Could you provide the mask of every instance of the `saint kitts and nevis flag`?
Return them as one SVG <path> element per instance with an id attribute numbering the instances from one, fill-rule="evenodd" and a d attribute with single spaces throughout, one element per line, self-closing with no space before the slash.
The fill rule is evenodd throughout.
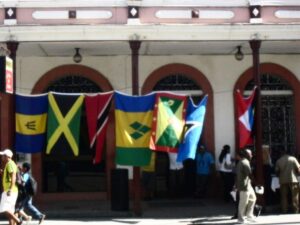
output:
<path id="1" fill-rule="evenodd" d="M 113 92 L 105 92 L 107 93 L 90 94 L 86 94 L 85 99 L 85 105 L 87 120 L 88 131 L 90 143 L 90 147 L 92 150 L 95 146 L 95 154 L 94 158 L 93 163 L 96 164 L 100 163 L 102 159 L 104 142 L 105 142 L 105 137 L 107 128 L 109 111 L 110 109 Z"/>
<path id="2" fill-rule="evenodd" d="M 15 115 L 16 121 L 15 146 L 16 152 L 25 153 L 34 153 L 41 152 L 45 148 L 46 144 L 46 125 L 47 121 L 48 101 L 48 94 L 34 95 L 26 95 L 16 94 L 16 117 Z"/>
<path id="3" fill-rule="evenodd" d="M 248 145 L 253 143 L 252 135 L 252 131 L 254 120 L 254 107 L 253 102 L 256 90 L 256 86 L 250 96 L 246 98 L 243 98 L 243 97 L 239 90 L 236 91 L 236 99 L 238 115 L 239 129 L 239 149 L 243 148 Z"/>
<path id="4" fill-rule="evenodd" d="M 144 166 L 149 165 L 151 157 L 151 151 L 149 148 L 149 144 L 151 131 L 151 127 L 153 115 L 153 108 L 155 100 L 155 93 L 143 96 L 130 96 L 116 92 L 114 96 L 115 98 L 115 115 L 116 125 L 115 129 L 116 133 L 116 163 L 120 165 L 140 166 Z"/>
<path id="5" fill-rule="evenodd" d="M 79 143 L 80 129 L 81 111 L 84 99 L 84 95 L 72 94 L 68 94 L 48 93 L 49 103 L 48 115 L 47 128 L 47 138 L 48 142 L 47 145 L 46 154 L 50 154 L 67 155 L 71 153 L 76 156 L 80 155 L 79 154 Z"/>
<path id="6" fill-rule="evenodd" d="M 183 132 L 185 123 L 186 111 L 187 101 L 187 97 L 182 95 L 178 95 L 171 93 L 161 92 L 156 93 L 156 99 L 154 108 L 152 128 L 151 134 L 150 145 L 150 149 L 157 151 L 160 151 L 177 153 L 179 145 L 182 139 Z"/>

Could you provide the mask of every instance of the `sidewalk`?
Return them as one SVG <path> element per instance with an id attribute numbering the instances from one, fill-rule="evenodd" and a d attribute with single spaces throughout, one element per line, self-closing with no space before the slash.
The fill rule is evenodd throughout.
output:
<path id="1" fill-rule="evenodd" d="M 144 202 L 142 203 L 143 213 L 140 217 L 135 216 L 132 211 L 114 211 L 110 210 L 110 202 L 89 201 L 71 202 L 65 202 L 61 204 L 42 206 L 40 208 L 44 207 L 47 217 L 43 225 L 86 225 L 87 223 L 92 225 L 96 224 L 107 225 L 122 225 L 126 224 L 147 225 L 206 225 L 219 224 L 230 225 L 237 224 L 237 220 L 230 220 L 235 210 L 233 204 L 226 204 L 217 200 L 180 199 L 178 200 L 156 200 Z M 300 225 L 300 214 L 274 215 L 262 215 L 256 218 L 257 222 L 248 224 L 266 225 L 270 224 L 275 225 Z M 0 225 L 8 223 L 4 219 L 0 221 Z M 29 223 L 29 225 L 37 224 L 36 220 Z"/>
<path id="2" fill-rule="evenodd" d="M 231 216 L 234 214 L 234 204 L 232 203 L 225 204 L 216 200 L 183 199 L 172 200 L 166 199 L 160 200 L 142 201 L 142 214 L 141 218 L 190 218 L 196 218 L 200 216 L 212 216 L 216 215 Z M 65 202 L 58 204 L 49 204 L 40 206 L 41 210 L 47 214 L 47 218 L 108 218 L 106 217 L 114 218 L 135 217 L 131 204 L 129 211 L 112 211 L 111 206 L 109 201 L 81 201 L 79 202 Z"/>

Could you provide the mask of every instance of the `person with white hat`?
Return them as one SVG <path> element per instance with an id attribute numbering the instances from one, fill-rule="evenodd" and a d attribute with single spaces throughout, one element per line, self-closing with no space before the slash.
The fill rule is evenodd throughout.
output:
<path id="1" fill-rule="evenodd" d="M 0 152 L 0 154 L 2 157 L 2 162 L 5 164 L 4 169 L 2 172 L 2 181 L 3 191 L 1 195 L 0 209 L 0 213 L 6 213 L 4 214 L 8 217 L 9 223 L 9 225 L 14 225 L 15 223 L 18 225 L 22 224 L 22 220 L 21 220 L 16 216 L 14 215 L 15 207 L 16 202 L 18 194 L 18 189 L 15 183 L 16 183 L 16 179 L 17 167 L 15 163 L 12 159 L 13 153 L 10 149 L 4 149 L 6 150 Z"/>

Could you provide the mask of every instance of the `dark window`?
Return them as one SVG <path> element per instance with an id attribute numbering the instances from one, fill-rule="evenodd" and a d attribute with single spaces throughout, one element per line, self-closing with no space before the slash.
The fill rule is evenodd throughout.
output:
<path id="1" fill-rule="evenodd" d="M 284 148 L 293 154 L 296 152 L 295 118 L 294 107 L 294 96 L 291 88 L 287 82 L 276 74 L 261 74 L 261 90 L 262 112 L 263 141 L 263 144 L 269 145 L 271 149 L 273 161 L 275 161 L 278 157 L 278 151 L 283 148 Z M 253 89 L 254 85 L 254 81 L 252 80 L 247 84 L 246 89 L 248 91 Z"/>

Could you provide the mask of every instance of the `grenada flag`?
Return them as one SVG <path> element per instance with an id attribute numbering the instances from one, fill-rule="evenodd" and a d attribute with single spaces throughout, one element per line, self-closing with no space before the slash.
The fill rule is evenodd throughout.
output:
<path id="1" fill-rule="evenodd" d="M 170 152 L 177 153 L 178 148 L 180 143 L 182 139 L 184 129 L 186 113 L 187 101 L 187 96 L 174 94 L 172 93 L 160 92 L 156 94 L 156 100 L 154 108 L 153 122 L 150 143 L 150 149 L 158 151 Z"/>
<path id="2" fill-rule="evenodd" d="M 245 98 L 244 99 L 239 90 L 236 91 L 236 100 L 238 113 L 239 129 L 239 148 L 244 148 L 245 146 L 253 143 L 252 136 L 252 131 L 254 120 L 254 111 L 253 100 L 255 95 L 256 89 L 255 87 L 252 93 L 249 97 Z"/>

